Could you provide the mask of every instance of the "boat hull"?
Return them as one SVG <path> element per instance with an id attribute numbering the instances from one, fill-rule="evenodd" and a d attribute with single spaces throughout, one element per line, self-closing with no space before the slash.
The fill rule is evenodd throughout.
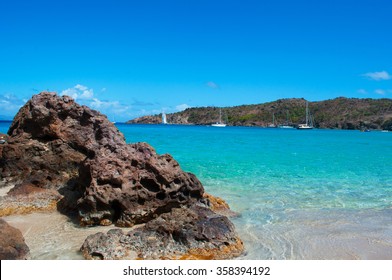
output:
<path id="1" fill-rule="evenodd" d="M 226 124 L 222 124 L 218 123 L 217 124 L 213 124 L 210 126 L 215 127 L 226 127 Z"/>

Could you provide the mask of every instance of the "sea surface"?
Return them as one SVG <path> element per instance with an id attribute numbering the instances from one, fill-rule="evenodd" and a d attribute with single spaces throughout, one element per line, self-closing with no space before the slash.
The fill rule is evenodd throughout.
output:
<path id="1" fill-rule="evenodd" d="M 184 170 L 194 173 L 203 184 L 207 192 L 225 199 L 233 210 L 240 215 L 232 220 L 245 244 L 246 252 L 240 259 L 392 259 L 392 132 L 386 133 L 375 131 L 364 133 L 357 131 L 333 130 L 319 130 L 273 129 L 250 127 L 229 127 L 221 128 L 204 126 L 156 125 L 136 125 L 116 124 L 125 137 L 128 143 L 147 142 L 153 146 L 159 154 L 170 153 L 180 164 Z M 0 123 L 0 132 L 6 132 L 10 123 Z M 37 258 L 56 258 L 50 255 L 36 254 Z M 57 258 L 73 258 L 60 252 Z M 57 238 L 61 237 L 61 232 L 57 232 Z"/>

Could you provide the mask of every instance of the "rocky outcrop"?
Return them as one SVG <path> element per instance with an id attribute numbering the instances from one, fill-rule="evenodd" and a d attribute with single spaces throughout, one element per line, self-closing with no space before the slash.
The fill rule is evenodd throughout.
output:
<path id="1" fill-rule="evenodd" d="M 26 245 L 23 237 L 21 233 L 18 229 L 12 227 L 2 219 L 0 219 L 0 260 L 22 260 L 29 259 L 30 254 L 28 246 Z"/>
<path id="2" fill-rule="evenodd" d="M 110 230 L 107 234 L 99 233 L 89 236 L 84 243 L 81 250 L 86 259 L 223 259 L 232 258 L 240 255 L 243 250 L 243 245 L 240 239 L 236 236 L 233 224 L 229 221 L 227 217 L 217 214 L 204 206 L 199 206 L 195 205 L 189 208 L 173 208 L 171 212 L 160 215 L 159 217 L 149 222 L 143 227 L 135 229 L 126 233 L 119 229 Z"/>
<path id="3" fill-rule="evenodd" d="M 60 97 L 53 93 L 46 92 L 34 96 L 23 106 L 15 117 L 8 132 L 9 136 L 8 143 L 3 146 L 2 159 L 0 163 L 1 176 L 9 181 L 18 182 L 29 182 L 40 188 L 53 188 L 58 189 L 69 183 L 74 179 L 78 178 L 79 165 L 86 157 L 93 156 L 96 150 L 103 145 L 110 145 L 115 146 L 118 142 L 123 143 L 124 139 L 115 126 L 110 123 L 105 117 L 97 112 L 86 107 L 78 105 L 72 98 L 66 96 Z"/>
<path id="4" fill-rule="evenodd" d="M 2 177 L 9 181 L 17 183 L 16 189 L 23 185 L 29 185 L 26 191 L 38 188 L 58 190 L 65 197 L 59 206 L 67 211 L 74 209 L 78 210 L 82 224 L 106 224 L 114 222 L 122 226 L 131 226 L 138 223 L 147 222 L 157 215 L 167 212 L 172 208 L 193 203 L 202 197 L 204 190 L 201 184 L 194 175 L 183 172 L 176 161 L 169 155 L 158 156 L 152 147 L 143 143 L 127 145 L 123 136 L 113 124 L 103 115 L 85 106 L 81 106 L 68 96 L 59 97 L 54 93 L 45 92 L 35 96 L 22 107 L 16 116 L 8 132 L 10 136 L 7 143 L 3 145 L 2 158 L 0 164 Z"/>
<path id="5" fill-rule="evenodd" d="M 131 120 L 126 123 L 130 124 L 139 124 L 137 123 L 146 124 L 158 124 L 162 123 L 162 114 L 158 114 L 160 115 L 149 116 L 145 116 L 138 118 L 134 120 Z"/>
<path id="6" fill-rule="evenodd" d="M 192 174 L 182 171 L 178 163 L 168 154 L 158 155 L 152 147 L 145 143 L 127 144 L 123 136 L 114 125 L 103 115 L 85 106 L 81 106 L 68 96 L 59 97 L 54 93 L 45 92 L 34 96 L 20 109 L 9 130 L 7 142 L 2 145 L 0 164 L 1 179 L 16 185 L 3 200 L 6 209 L 0 207 L 0 214 L 15 213 L 22 204 L 25 209 L 49 208 L 54 205 L 64 213 L 77 212 L 81 225 L 108 225 L 114 223 L 118 226 L 126 227 L 147 223 L 142 229 L 143 237 L 140 242 L 147 240 L 155 234 L 158 243 L 172 241 L 174 250 L 164 251 L 159 255 L 165 258 L 177 251 L 183 254 L 194 248 L 209 251 L 203 255 L 212 254 L 211 251 L 228 251 L 227 257 L 237 255 L 241 250 L 233 226 L 225 216 L 214 217 L 215 213 L 210 210 L 209 198 L 204 198 L 204 188 L 198 179 Z M 150 251 L 136 250 L 142 258 L 157 258 Z M 206 230 L 212 234 L 203 240 L 202 234 L 195 235 L 194 231 L 204 232 Z M 121 250 L 128 251 L 133 241 L 129 239 Z M 175 236 L 186 227 L 188 232 L 179 239 Z M 85 256 L 93 256 L 95 249 L 87 250 Z M 92 248 L 103 246 L 99 238 L 98 245 L 88 245 Z M 173 221 L 183 226 L 174 227 Z M 108 240 L 104 247 L 114 242 Z"/>

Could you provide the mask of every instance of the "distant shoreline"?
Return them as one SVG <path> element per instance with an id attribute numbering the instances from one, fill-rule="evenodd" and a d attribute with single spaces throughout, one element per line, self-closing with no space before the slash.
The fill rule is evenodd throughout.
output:
<path id="1" fill-rule="evenodd" d="M 169 124 L 181 124 L 210 125 L 216 123 L 221 116 L 222 122 L 229 126 L 245 126 L 268 127 L 275 127 L 280 125 L 297 127 L 301 124 L 306 123 L 306 104 L 309 104 L 309 116 L 314 128 L 344 129 L 351 130 L 388 130 L 392 131 L 392 99 L 387 98 L 379 99 L 370 99 L 348 98 L 340 97 L 333 99 L 313 102 L 309 102 L 302 98 L 297 98 L 281 99 L 271 102 L 258 104 L 229 107 L 192 107 L 180 112 L 172 113 L 165 113 L 166 119 Z M 142 116 L 128 121 L 125 123 L 136 124 L 162 124 L 162 114 Z"/>

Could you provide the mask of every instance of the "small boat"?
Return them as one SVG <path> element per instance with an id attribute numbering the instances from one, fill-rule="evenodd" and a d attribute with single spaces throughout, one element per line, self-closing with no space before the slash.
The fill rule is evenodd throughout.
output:
<path id="1" fill-rule="evenodd" d="M 267 126 L 267 128 L 277 128 L 277 125 L 275 123 L 275 116 L 273 112 L 272 117 L 272 123 Z"/>
<path id="2" fill-rule="evenodd" d="M 278 128 L 285 129 L 294 129 L 294 127 L 288 124 L 290 123 L 289 120 L 289 113 L 287 110 L 286 115 L 286 123 L 278 126 Z"/>
<path id="3" fill-rule="evenodd" d="M 221 109 L 220 107 L 219 114 L 219 121 L 214 124 L 213 124 L 210 126 L 217 127 L 226 127 L 226 124 L 222 122 L 222 116 Z"/>
<path id="4" fill-rule="evenodd" d="M 303 129 L 301 130 L 308 129 L 313 129 L 313 123 L 311 115 L 309 111 L 308 102 L 307 100 L 306 103 L 306 119 L 305 124 L 299 124 L 297 128 L 298 129 Z"/>
<path id="5" fill-rule="evenodd" d="M 162 116 L 162 124 L 167 124 L 167 117 L 165 113 L 163 111 Z"/>
<path id="6" fill-rule="evenodd" d="M 287 129 L 294 129 L 294 127 L 289 125 L 279 125 L 278 128 Z"/>

